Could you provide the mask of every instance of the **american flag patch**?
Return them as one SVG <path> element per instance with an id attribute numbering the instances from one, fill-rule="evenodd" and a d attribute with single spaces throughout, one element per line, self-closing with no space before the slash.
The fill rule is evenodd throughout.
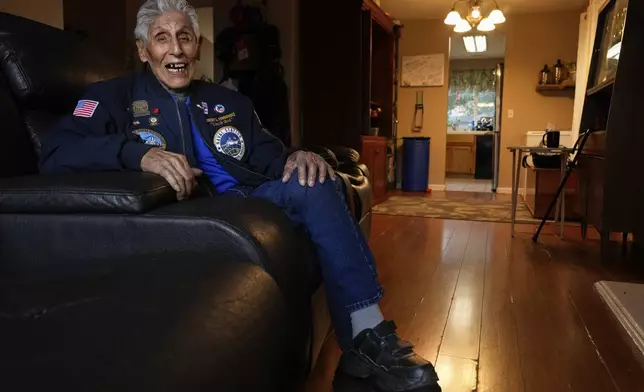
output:
<path id="1" fill-rule="evenodd" d="M 73 113 L 74 116 L 83 117 L 89 118 L 93 116 L 95 110 L 99 103 L 99 102 L 91 100 L 80 100 L 77 105 Z"/>

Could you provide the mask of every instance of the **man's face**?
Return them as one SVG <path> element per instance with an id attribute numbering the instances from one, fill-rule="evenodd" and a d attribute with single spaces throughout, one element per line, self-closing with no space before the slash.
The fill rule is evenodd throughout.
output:
<path id="1" fill-rule="evenodd" d="M 199 55 L 198 51 L 199 47 L 198 40 L 191 27 L 189 19 L 181 13 L 172 12 L 163 14 L 157 18 L 155 22 L 149 29 L 147 46 L 141 41 L 137 42 L 138 51 L 141 61 L 148 62 L 153 72 L 159 80 L 169 88 L 178 89 L 187 87 L 193 78 L 195 71 L 195 63 Z"/>

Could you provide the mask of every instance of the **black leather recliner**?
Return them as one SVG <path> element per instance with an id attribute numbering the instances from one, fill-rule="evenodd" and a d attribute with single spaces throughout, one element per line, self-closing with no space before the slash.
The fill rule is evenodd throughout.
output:
<path id="1" fill-rule="evenodd" d="M 60 390 L 73 391 L 209 391 L 292 390 L 302 381 L 318 354 L 329 327 L 319 269 L 311 244 L 303 231 L 295 229 L 281 209 L 260 200 L 217 196 L 176 202 L 174 190 L 159 176 L 135 172 L 84 173 L 46 176 L 38 174 L 39 137 L 62 114 L 70 112 L 88 84 L 123 73 L 100 53 L 76 36 L 45 25 L 0 12 L 0 389 L 10 391 Z M 351 207 L 366 232 L 370 227 L 370 186 L 360 169 L 341 173 Z"/>

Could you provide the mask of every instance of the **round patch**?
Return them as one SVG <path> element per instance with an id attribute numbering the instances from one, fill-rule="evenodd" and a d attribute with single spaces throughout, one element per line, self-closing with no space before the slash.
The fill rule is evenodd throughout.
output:
<path id="1" fill-rule="evenodd" d="M 238 160 L 241 160 L 245 152 L 245 142 L 240 132 L 234 127 L 228 125 L 217 130 L 213 138 L 213 142 L 217 150 Z"/>
<path id="2" fill-rule="evenodd" d="M 217 104 L 214 109 L 217 113 L 221 113 L 220 114 L 225 112 L 225 107 L 223 105 L 219 104 Z"/>
<path id="3" fill-rule="evenodd" d="M 159 121 L 157 117 L 153 116 L 152 115 L 149 119 L 149 124 L 153 126 L 158 124 L 158 120 Z"/>
<path id="4" fill-rule="evenodd" d="M 155 146 L 165 150 L 167 145 L 165 138 L 157 132 L 147 129 L 138 129 L 133 131 L 133 133 L 139 136 L 143 140 L 145 144 Z"/>

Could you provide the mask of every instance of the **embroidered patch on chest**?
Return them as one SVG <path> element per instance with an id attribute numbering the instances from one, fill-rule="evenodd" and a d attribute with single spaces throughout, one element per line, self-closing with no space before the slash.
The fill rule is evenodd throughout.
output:
<path id="1" fill-rule="evenodd" d="M 217 130 L 213 138 L 213 143 L 219 152 L 230 156 L 238 160 L 241 160 L 245 152 L 245 142 L 241 134 L 237 128 L 230 126 L 226 126 Z"/>
<path id="2" fill-rule="evenodd" d="M 214 126 L 219 126 L 228 124 L 232 123 L 234 118 L 235 118 L 237 113 L 233 112 L 231 113 L 223 116 L 207 118 L 207 122 Z"/>
<path id="3" fill-rule="evenodd" d="M 132 112 L 134 117 L 137 117 L 150 115 L 148 102 L 144 100 L 137 100 L 132 103 Z"/>
<path id="4" fill-rule="evenodd" d="M 164 150 L 166 149 L 167 145 L 165 138 L 159 133 L 152 130 L 146 129 L 137 129 L 131 132 L 137 135 L 142 139 L 145 144 L 154 146 L 160 148 Z"/>

